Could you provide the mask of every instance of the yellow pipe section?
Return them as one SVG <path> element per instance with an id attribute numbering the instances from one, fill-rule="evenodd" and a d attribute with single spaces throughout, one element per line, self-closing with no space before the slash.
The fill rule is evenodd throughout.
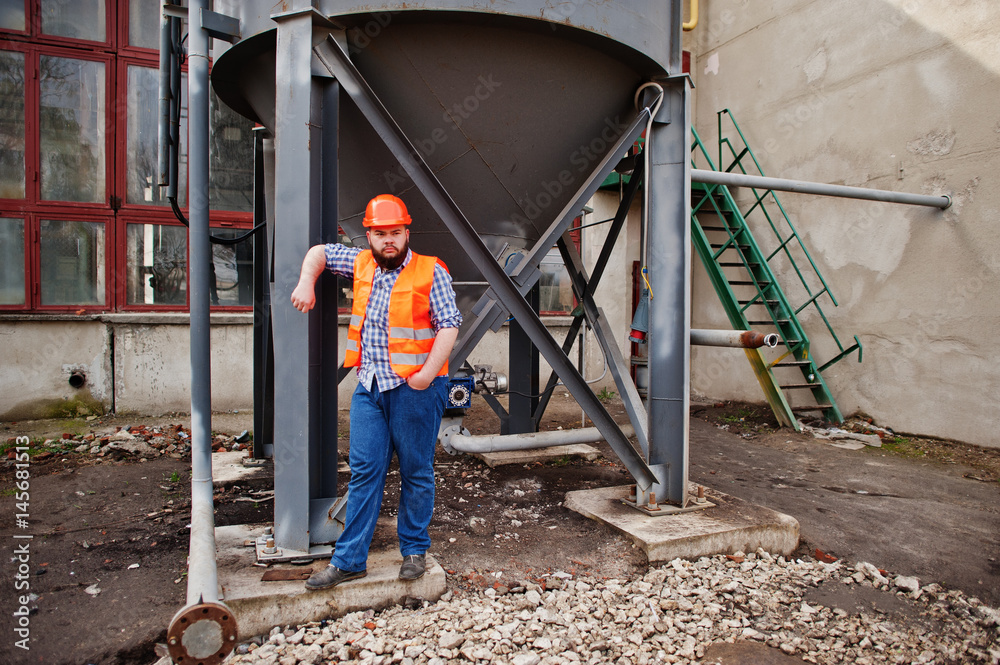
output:
<path id="1" fill-rule="evenodd" d="M 683 31 L 690 31 L 694 30 L 698 23 L 699 17 L 699 0 L 691 0 L 690 5 L 690 17 L 689 21 L 682 24 Z"/>

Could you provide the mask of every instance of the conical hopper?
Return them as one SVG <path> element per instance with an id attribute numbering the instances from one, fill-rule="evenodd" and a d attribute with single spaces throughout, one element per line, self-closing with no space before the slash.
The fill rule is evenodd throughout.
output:
<path id="1" fill-rule="evenodd" d="M 333 18 L 351 26 L 347 34 L 351 59 L 499 261 L 506 253 L 532 246 L 636 116 L 633 93 L 655 67 L 648 58 L 613 40 L 587 31 L 530 19 L 449 12 L 400 12 L 383 21 L 368 14 Z M 339 224 L 355 243 L 365 244 L 361 218 L 368 199 L 380 193 L 395 193 L 407 203 L 414 218 L 410 244 L 416 251 L 437 255 L 448 264 L 465 311 L 485 288 L 478 268 L 457 243 L 350 100 L 342 94 L 339 123 Z M 216 90 L 233 108 L 273 128 L 274 35 L 264 32 L 235 46 L 219 58 L 212 77 Z"/>

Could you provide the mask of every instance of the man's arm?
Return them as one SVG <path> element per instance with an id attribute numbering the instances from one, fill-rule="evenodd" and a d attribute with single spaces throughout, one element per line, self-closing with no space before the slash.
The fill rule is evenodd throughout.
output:
<path id="1" fill-rule="evenodd" d="M 416 390 L 424 390 L 430 385 L 449 357 L 457 338 L 459 329 L 454 327 L 442 328 L 437 332 L 433 345 L 426 361 L 421 369 L 407 378 L 407 385 Z"/>
<path id="2" fill-rule="evenodd" d="M 302 312 L 309 312 L 315 305 L 316 300 L 315 293 L 315 284 L 326 265 L 325 245 L 315 245 L 308 250 L 301 268 L 299 281 L 291 295 L 291 301 L 294 307 Z"/>

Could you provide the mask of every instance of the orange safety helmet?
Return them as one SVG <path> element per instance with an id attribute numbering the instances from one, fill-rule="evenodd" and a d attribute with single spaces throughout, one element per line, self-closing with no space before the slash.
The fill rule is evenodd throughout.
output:
<path id="1" fill-rule="evenodd" d="M 412 221 L 403 201 L 394 195 L 388 194 L 382 194 L 375 197 L 368 203 L 363 221 L 364 227 L 388 227 L 400 225 L 409 225 Z"/>

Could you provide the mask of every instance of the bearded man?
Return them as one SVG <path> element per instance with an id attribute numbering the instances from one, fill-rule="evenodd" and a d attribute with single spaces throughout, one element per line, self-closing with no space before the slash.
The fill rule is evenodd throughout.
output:
<path id="1" fill-rule="evenodd" d="M 305 588 L 316 591 L 367 575 L 368 552 L 380 510 L 388 466 L 394 453 L 399 460 L 401 487 L 397 531 L 402 562 L 398 578 L 412 581 L 425 574 L 425 556 L 430 544 L 428 528 L 433 512 L 435 478 L 433 462 L 439 426 L 446 404 L 448 380 L 447 362 L 462 322 L 448 270 L 441 260 L 409 250 L 410 217 L 402 200 L 385 193 L 369 201 L 363 222 L 370 249 L 364 250 L 335 243 L 313 246 L 306 254 L 291 302 L 301 313 L 315 307 L 315 283 L 324 269 L 353 279 L 354 297 L 344 365 L 357 368 L 359 382 L 350 402 L 350 473 L 344 534 L 338 539 L 329 566 L 308 578 Z"/>

